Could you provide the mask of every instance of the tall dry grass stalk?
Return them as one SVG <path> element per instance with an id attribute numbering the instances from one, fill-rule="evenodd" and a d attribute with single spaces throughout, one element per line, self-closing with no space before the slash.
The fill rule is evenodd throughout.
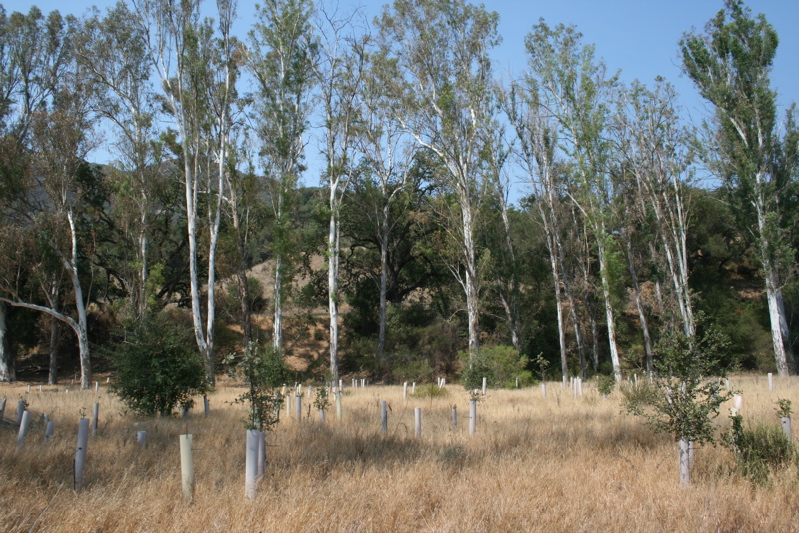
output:
<path id="1" fill-rule="evenodd" d="M 468 395 L 460 386 L 450 386 L 446 397 L 403 400 L 401 387 L 373 387 L 346 391 L 343 420 L 319 423 L 315 411 L 300 422 L 284 417 L 268 441 L 268 464 L 255 501 L 244 499 L 245 434 L 242 407 L 228 404 L 242 390 L 223 386 L 211 397 L 212 416 L 203 419 L 201 404 L 189 418 L 137 419 L 101 388 L 99 392 L 27 391 L 24 386 L 0 386 L 0 396 L 9 398 L 6 420 L 15 419 L 17 399 L 26 398 L 35 421 L 24 448 L 16 449 L 16 427 L 7 423 L 0 430 L 0 530 L 14 532 L 43 531 L 86 532 L 139 531 L 155 532 L 256 531 L 268 532 L 507 531 L 797 531 L 799 516 L 796 467 L 775 474 L 769 486 L 754 486 L 735 472 L 731 455 L 724 447 L 696 449 L 692 485 L 684 490 L 678 487 L 677 446 L 669 436 L 656 436 L 640 421 L 621 412 L 619 395 L 603 399 L 586 383 L 584 397 L 575 399 L 570 390 L 550 382 L 546 400 L 538 387 L 514 391 L 491 391 L 478 407 L 477 435 L 468 436 Z M 799 378 L 776 378 L 775 392 L 769 392 L 766 377 L 734 377 L 732 386 L 743 390 L 745 419 L 780 424 L 772 409 L 777 398 L 789 398 L 799 407 Z M 72 492 L 72 469 L 80 414 L 90 417 L 94 401 L 101 402 L 100 430 L 90 438 L 84 490 L 79 495 Z M 191 504 L 182 497 L 178 440 L 181 433 L 193 433 L 196 490 Z M 57 422 L 55 436 L 45 444 L 42 412 Z M 388 434 L 381 433 L 380 401 L 389 401 Z M 415 438 L 413 411 L 417 406 L 423 409 L 422 438 Z M 136 445 L 136 430 L 147 430 L 147 448 Z M 451 430 L 451 406 L 458 406 L 459 428 Z"/>

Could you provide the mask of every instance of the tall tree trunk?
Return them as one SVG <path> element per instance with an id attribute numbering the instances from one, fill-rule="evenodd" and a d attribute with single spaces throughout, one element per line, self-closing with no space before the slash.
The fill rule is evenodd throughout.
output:
<path id="1" fill-rule="evenodd" d="M 283 262 L 282 254 L 278 253 L 275 257 L 274 290 L 273 300 L 274 302 L 273 328 L 273 347 L 281 351 L 283 344 Z"/>
<path id="2" fill-rule="evenodd" d="M 638 281 L 632 249 L 632 243 L 628 234 L 626 239 L 628 266 L 632 281 L 636 305 L 644 339 L 646 372 L 650 375 L 653 370 L 653 352 L 650 334 L 647 319 L 643 305 L 640 287 Z"/>
<path id="3" fill-rule="evenodd" d="M 389 204 L 387 201 L 382 210 L 381 260 L 380 283 L 379 306 L 379 323 L 378 342 L 376 352 L 377 361 L 382 372 L 385 372 L 389 366 L 385 356 L 386 328 L 387 300 L 387 281 L 389 228 Z"/>
<path id="4" fill-rule="evenodd" d="M 471 208 L 468 198 L 464 197 L 461 201 L 463 232 L 464 240 L 463 247 L 465 272 L 464 281 L 464 287 L 466 298 L 469 342 L 470 362 L 477 357 L 479 350 L 479 294 L 477 265 L 474 238 L 474 231 Z"/>
<path id="5" fill-rule="evenodd" d="M 339 253 L 339 232 L 337 186 L 337 179 L 335 183 L 331 182 L 330 195 L 330 206 L 331 212 L 329 225 L 328 246 L 328 256 L 329 260 L 328 275 L 329 334 L 330 354 L 330 369 L 334 382 L 338 382 L 339 378 L 338 343 L 338 275 Z"/>
<path id="6" fill-rule="evenodd" d="M 54 386 L 57 382 L 57 374 L 60 337 L 60 321 L 53 317 L 51 317 L 51 327 L 49 349 L 49 361 L 48 384 Z"/>
<path id="7" fill-rule="evenodd" d="M 596 238 L 597 244 L 597 253 L 599 261 L 600 273 L 607 325 L 609 347 L 614 374 L 616 382 L 620 382 L 622 378 L 620 363 L 620 359 L 617 346 L 615 327 L 615 314 L 612 306 L 610 280 L 607 265 L 606 251 L 604 241 L 605 233 L 603 228 L 597 228 L 601 230 Z"/>
<path id="8" fill-rule="evenodd" d="M 778 271 L 772 259 L 770 248 L 772 244 L 771 235 L 767 226 L 765 200 L 761 176 L 758 172 L 758 192 L 755 203 L 759 238 L 759 250 L 764 274 L 773 346 L 778 376 L 789 376 L 795 372 L 795 361 L 790 342 L 790 333 L 785 313 Z"/>
<path id="9" fill-rule="evenodd" d="M 596 316 L 596 310 L 591 298 L 591 294 L 586 290 L 584 293 L 584 300 L 589 319 L 592 338 L 592 364 L 594 371 L 598 371 L 599 367 L 599 347 L 598 328 Z"/>
<path id="10" fill-rule="evenodd" d="M 72 326 L 78 339 L 80 356 L 81 376 L 81 389 L 87 389 L 91 387 L 92 377 L 90 350 L 88 339 L 88 325 L 87 314 L 81 285 L 78 273 L 78 243 L 76 226 L 73 213 L 68 210 L 67 215 L 70 228 L 72 246 L 70 260 L 61 260 L 69 274 L 73 287 L 78 322 Z"/>
<path id="11" fill-rule="evenodd" d="M 777 273 L 769 264 L 764 273 L 771 329 L 772 338 L 776 365 L 779 376 L 789 376 L 794 372 L 795 364 L 793 353 L 790 345 L 789 334 L 781 292 Z"/>
<path id="12" fill-rule="evenodd" d="M 15 364 L 10 339 L 8 332 L 7 316 L 8 312 L 5 303 L 0 302 L 0 381 L 5 382 L 11 382 L 16 381 Z"/>

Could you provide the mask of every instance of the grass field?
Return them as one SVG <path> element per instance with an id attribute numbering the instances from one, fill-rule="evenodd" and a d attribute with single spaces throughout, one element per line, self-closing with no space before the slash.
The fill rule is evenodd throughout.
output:
<path id="1" fill-rule="evenodd" d="M 799 531 L 799 477 L 795 466 L 774 474 L 767 485 L 754 485 L 735 471 L 732 455 L 725 447 L 696 449 L 691 486 L 682 490 L 678 485 L 677 445 L 668 435 L 655 436 L 641 421 L 622 413 L 618 393 L 603 400 L 588 383 L 581 399 L 552 382 L 545 400 L 539 387 L 510 391 L 490 391 L 478 407 L 477 435 L 468 435 L 468 394 L 458 385 L 449 385 L 446 398 L 402 398 L 402 387 L 370 387 L 345 392 L 342 421 L 337 421 L 334 408 L 322 425 L 313 411 L 301 423 L 285 416 L 267 440 L 267 469 L 254 502 L 244 499 L 245 432 L 242 423 L 243 407 L 228 403 L 242 390 L 222 384 L 210 398 L 212 411 L 205 419 L 199 405 L 189 418 L 140 419 L 129 413 L 101 387 L 99 392 L 54 391 L 49 387 L 0 385 L 0 397 L 8 398 L 5 421 L 16 420 L 16 400 L 27 399 L 34 422 L 24 448 L 16 449 L 16 426 L 5 423 L 0 429 L 0 531 L 110 532 L 115 531 L 187 532 L 334 532 L 424 531 L 428 532 L 527 531 Z M 764 377 L 733 377 L 733 387 L 743 391 L 745 424 L 753 421 L 778 425 L 773 401 L 788 397 L 799 407 L 799 378 L 775 378 L 775 390 L 771 393 Z M 84 489 L 79 495 L 72 491 L 72 473 L 79 416 L 91 417 L 94 402 L 100 402 L 100 430 L 90 437 Z M 179 437 L 183 433 L 193 433 L 196 488 L 193 502 L 186 501 L 181 492 Z M 55 436 L 45 444 L 42 412 L 57 422 Z M 381 433 L 380 400 L 389 401 L 389 433 Z M 422 438 L 414 437 L 413 407 L 422 407 Z M 458 406 L 459 426 L 453 432 L 450 420 L 451 406 Z M 137 430 L 148 431 L 146 449 L 136 445 Z M 717 421 L 721 429 L 728 425 L 726 410 Z"/>

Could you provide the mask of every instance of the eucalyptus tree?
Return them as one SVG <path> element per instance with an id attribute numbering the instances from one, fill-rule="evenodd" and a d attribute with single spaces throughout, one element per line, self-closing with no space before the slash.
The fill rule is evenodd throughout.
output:
<path id="1" fill-rule="evenodd" d="M 116 158 L 108 175 L 116 188 L 115 203 L 118 223 L 135 236 L 135 254 L 129 265 L 121 265 L 126 270 L 132 270 L 130 277 L 122 275 L 130 296 L 133 315 L 142 321 L 148 312 L 148 287 L 150 267 L 150 239 L 153 211 L 157 210 L 155 189 L 161 176 L 161 147 L 156 141 L 157 135 L 156 122 L 159 117 L 151 81 L 152 67 L 147 51 L 145 36 L 134 15 L 124 3 L 118 3 L 101 18 L 98 11 L 85 23 L 77 44 L 77 56 L 98 88 L 94 111 L 111 125 L 115 134 L 109 150 Z"/>
<path id="2" fill-rule="evenodd" d="M 386 65 L 393 70 L 388 88 L 400 104 L 396 117 L 405 129 L 421 145 L 437 155 L 447 170 L 447 180 L 455 205 L 447 204 L 457 216 L 457 223 L 450 226 L 459 265 L 452 265 L 451 270 L 464 291 L 466 299 L 470 360 L 476 357 L 479 349 L 479 324 L 481 261 L 475 234 L 485 186 L 484 136 L 486 129 L 492 127 L 495 108 L 492 89 L 490 50 L 500 42 L 497 30 L 498 14 L 460 0 L 396 0 L 376 22 L 384 55 L 391 60 Z"/>
<path id="3" fill-rule="evenodd" d="M 512 346 L 518 353 L 522 351 L 520 331 L 519 298 L 519 288 L 518 271 L 520 266 L 517 262 L 509 213 L 510 180 L 506 166 L 512 151 L 512 143 L 506 139 L 504 126 L 497 121 L 486 133 L 486 148 L 484 152 L 486 174 L 491 185 L 489 194 L 495 199 L 498 209 L 501 223 L 498 240 L 489 236 L 491 247 L 494 251 L 492 257 L 495 290 L 505 315 Z"/>
<path id="4" fill-rule="evenodd" d="M 87 198 L 97 181 L 97 171 L 85 163 L 85 157 L 93 146 L 93 119 L 89 106 L 93 88 L 80 65 L 74 60 L 73 39 L 79 21 L 54 12 L 45 18 L 38 9 L 32 8 L 28 15 L 14 13 L 4 21 L 3 91 L 4 95 L 3 140 L 15 160 L 5 159 L 2 175 L 4 230 L 24 239 L 26 235 L 36 243 L 38 254 L 34 260 L 5 270 L 0 285 L 0 302 L 41 312 L 70 326 L 77 338 L 80 353 L 81 387 L 88 388 L 91 381 L 91 365 L 87 315 L 82 276 L 85 265 L 81 248 Z M 57 269 L 69 278 L 75 310 L 74 315 L 60 308 L 56 285 L 42 279 L 35 285 L 24 283 L 24 277 L 34 272 L 37 260 L 57 265 L 47 280 L 58 278 Z M 32 263 L 34 268 L 29 272 L 26 267 Z"/>
<path id="5" fill-rule="evenodd" d="M 185 195 L 192 316 L 196 342 L 205 362 L 208 381 L 214 384 L 214 336 L 216 279 L 215 266 L 225 188 L 225 174 L 229 171 L 228 160 L 237 69 L 236 46 L 231 34 L 236 3 L 226 0 L 218 0 L 218 33 L 210 19 L 201 20 L 200 0 L 187 0 L 177 3 L 166 0 L 132 0 L 139 27 L 144 36 L 149 57 L 161 83 L 162 91 L 159 98 L 176 129 L 178 144 L 175 148 L 181 167 Z M 204 324 L 199 269 L 201 206 L 206 206 L 208 239 L 207 246 L 207 279 L 204 284 L 207 292 Z"/>
<path id="6" fill-rule="evenodd" d="M 374 190 L 379 193 L 376 202 L 370 202 L 363 206 L 370 227 L 374 228 L 380 253 L 379 284 L 379 322 L 376 355 L 379 366 L 385 370 L 388 366 L 385 356 L 386 334 L 386 318 L 390 251 L 392 238 L 395 231 L 406 219 L 401 215 L 409 206 L 414 194 L 418 189 L 419 173 L 414 171 L 414 160 L 417 150 L 415 141 L 410 137 L 396 118 L 395 104 L 386 88 L 390 83 L 391 70 L 384 67 L 382 58 L 377 51 L 375 57 L 367 56 L 365 64 L 366 68 L 358 101 L 358 127 L 354 141 L 356 149 L 362 156 L 365 171 L 356 176 L 357 181 L 362 182 L 362 191 Z M 396 212 L 395 205 L 399 206 L 399 216 L 392 217 L 392 211 Z"/>
<path id="7" fill-rule="evenodd" d="M 639 247 L 632 244 L 636 238 L 629 228 L 625 233 L 628 259 L 635 291 L 638 283 L 633 267 L 634 249 L 645 248 L 640 254 L 647 257 L 657 272 L 663 272 L 668 278 L 668 294 L 672 303 L 670 307 L 681 322 L 684 335 L 690 339 L 695 333 L 692 293 L 689 284 L 689 270 L 687 241 L 691 212 L 691 191 L 693 184 L 691 134 L 681 123 L 674 88 L 660 78 L 651 90 L 637 82 L 620 94 L 619 108 L 614 119 L 613 137 L 616 142 L 623 172 L 619 176 L 630 226 L 636 230 L 647 243 L 639 242 Z M 642 325 L 646 324 L 639 298 L 636 298 Z M 651 371 L 651 360 L 647 366 Z"/>
<path id="8" fill-rule="evenodd" d="M 342 18 L 334 11 L 320 9 L 317 23 L 320 55 L 316 68 L 319 79 L 319 100 L 324 121 L 322 150 L 326 165 L 323 178 L 327 184 L 329 220 L 327 244 L 328 278 L 328 291 L 330 362 L 330 370 L 334 381 L 338 381 L 339 373 L 338 355 L 339 323 L 338 303 L 339 297 L 339 274 L 341 239 L 340 213 L 344 195 L 356 170 L 354 146 L 358 117 L 358 103 L 364 72 L 366 37 L 357 36 L 354 15 Z"/>
<path id="9" fill-rule="evenodd" d="M 69 36 L 73 30 L 74 21 L 63 17 L 56 11 L 46 16 L 34 5 L 27 14 L 13 11 L 9 16 L 0 5 L 0 134 L 2 145 L 0 167 L 0 201 L 7 206 L 25 195 L 30 166 L 30 128 L 35 112 L 50 101 L 59 76 L 71 59 Z M 15 379 L 13 349 L 7 324 L 7 318 L 10 312 L 5 303 L 0 302 L 0 329 L 4 332 L 0 348 L 0 380 Z"/>
<path id="10" fill-rule="evenodd" d="M 553 29 L 541 21 L 527 37 L 525 42 L 530 64 L 529 79 L 540 93 L 540 104 L 558 124 L 559 149 L 567 159 L 572 180 L 563 190 L 582 214 L 583 221 L 591 233 L 598 262 L 611 360 L 616 380 L 621 380 L 621 368 L 615 330 L 616 312 L 613 307 L 612 273 L 614 258 L 613 250 L 614 246 L 612 212 L 614 193 L 608 165 L 611 147 L 605 132 L 616 82 L 616 76 L 607 77 L 605 63 L 595 60 L 593 46 L 582 44 L 582 35 L 573 28 L 560 25 Z"/>
<path id="11" fill-rule="evenodd" d="M 84 293 L 82 276 L 85 265 L 81 246 L 88 204 L 92 202 L 93 189 L 98 181 L 98 171 L 85 162 L 89 149 L 93 148 L 92 119 L 88 105 L 90 85 L 74 63 L 59 74 L 59 82 L 53 92 L 53 99 L 47 109 L 41 109 L 34 113 L 30 124 L 31 165 L 25 191 L 11 202 L 11 223 L 23 230 L 33 231 L 43 251 L 42 261 L 49 257 L 57 262 L 70 281 L 76 316 L 71 316 L 58 309 L 55 301 L 51 299 L 48 304 L 35 303 L 30 296 L 19 292 L 14 279 L 4 280 L 0 299 L 11 305 L 37 310 L 66 323 L 72 328 L 78 340 L 81 370 L 81 388 L 88 388 L 91 384 L 91 364 L 88 331 L 87 306 L 88 293 Z"/>
<path id="12" fill-rule="evenodd" d="M 319 46 L 312 22 L 314 7 L 310 0 L 267 0 L 256 8 L 257 21 L 250 33 L 250 47 L 247 64 L 253 74 L 256 84 L 253 119 L 258 138 L 259 153 L 264 171 L 274 223 L 272 240 L 274 261 L 274 297 L 273 346 L 280 350 L 283 346 L 283 306 L 286 294 L 284 286 L 291 283 L 292 237 L 293 214 L 298 180 L 305 168 L 303 161 L 310 116 L 313 110 L 313 92 L 318 82 L 315 66 L 318 58 Z"/>
<path id="13" fill-rule="evenodd" d="M 762 14 L 754 17 L 740 0 L 727 0 L 724 7 L 706 26 L 704 34 L 687 33 L 680 43 L 684 69 L 703 97 L 714 106 L 712 147 L 707 154 L 707 164 L 721 180 L 742 216 L 744 226 L 754 236 L 765 283 L 775 360 L 779 375 L 789 375 L 796 371 L 788 321 L 784 308 L 782 288 L 785 278 L 794 266 L 794 253 L 786 237 L 785 202 L 795 177 L 799 136 L 791 109 L 782 124 L 778 118 L 775 91 L 771 88 L 769 77 L 779 40 L 776 32 Z"/>
<path id="14" fill-rule="evenodd" d="M 564 316 L 565 304 L 568 300 L 570 309 L 575 309 L 570 283 L 565 266 L 565 248 L 562 228 L 564 224 L 561 192 L 562 168 L 558 152 L 558 127 L 553 118 L 540 107 L 538 90 L 534 82 L 522 81 L 514 82 L 510 89 L 501 93 L 500 102 L 515 132 L 517 143 L 514 151 L 516 158 L 526 172 L 533 190 L 534 204 L 544 234 L 554 286 L 555 308 L 557 323 L 562 377 L 568 376 L 568 351 L 566 341 L 566 320 Z"/>

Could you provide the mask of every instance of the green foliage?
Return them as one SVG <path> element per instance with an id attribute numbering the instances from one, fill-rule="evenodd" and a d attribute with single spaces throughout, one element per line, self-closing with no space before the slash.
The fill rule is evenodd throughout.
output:
<path id="1" fill-rule="evenodd" d="M 315 408 L 319 410 L 326 410 L 330 405 L 329 397 L 329 393 L 327 388 L 323 386 L 316 388 L 314 401 L 313 403 Z"/>
<path id="2" fill-rule="evenodd" d="M 254 343 L 249 343 L 241 359 L 237 363 L 234 356 L 228 356 L 229 373 L 234 377 L 246 381 L 249 389 L 233 401 L 236 403 L 249 404 L 249 409 L 245 425 L 248 429 L 271 430 L 278 421 L 280 407 L 284 400 L 278 388 L 288 380 L 289 373 L 280 350 L 271 346 L 265 347 L 260 347 Z"/>
<path id="3" fill-rule="evenodd" d="M 597 376 L 597 389 L 604 397 L 612 393 L 615 387 L 616 382 L 613 376 L 601 374 Z"/>
<path id="4" fill-rule="evenodd" d="M 741 474 L 756 483 L 762 483 L 766 481 L 772 472 L 784 467 L 796 458 L 796 450 L 791 440 L 787 437 L 779 426 L 761 424 L 744 428 L 741 415 L 735 415 L 731 417 L 732 427 L 730 431 L 724 435 L 723 443 L 732 450 L 735 455 L 737 468 Z"/>
<path id="5" fill-rule="evenodd" d="M 423 382 L 428 380 L 433 374 L 433 370 L 428 361 L 423 358 L 414 358 L 398 364 L 394 367 L 393 372 L 394 378 L 400 381 L 415 382 Z"/>
<path id="6" fill-rule="evenodd" d="M 779 418 L 789 418 L 792 413 L 792 404 L 791 400 L 787 399 L 779 399 L 774 403 L 777 403 L 777 407 L 775 409 L 776 413 Z"/>
<path id="7" fill-rule="evenodd" d="M 190 408 L 194 402 L 193 397 L 208 392 L 204 367 L 190 328 L 166 313 L 149 316 L 144 322 L 126 331 L 123 337 L 109 349 L 109 358 L 117 369 L 117 375 L 111 389 L 129 408 L 139 413 L 149 415 L 157 413 L 168 415 L 177 407 Z"/>
<path id="8" fill-rule="evenodd" d="M 464 368 L 461 377 L 461 384 L 468 390 L 482 387 L 482 381 L 483 377 L 487 378 L 487 384 L 491 387 L 514 388 L 517 377 L 521 386 L 531 385 L 533 378 L 532 373 L 526 369 L 529 362 L 528 358 L 509 346 L 498 345 L 482 347 L 477 355 L 469 361 L 469 355 L 466 351 L 459 354 Z"/>
<path id="9" fill-rule="evenodd" d="M 714 437 L 711 419 L 718 417 L 720 405 L 731 397 L 732 392 L 722 390 L 721 379 L 726 373 L 726 368 L 719 364 L 727 345 L 727 340 L 713 327 L 699 330 L 694 338 L 689 338 L 681 332 L 671 332 L 660 339 L 655 348 L 655 376 L 651 383 L 642 383 L 637 387 L 628 387 L 623 390 L 625 397 L 624 404 L 629 413 L 644 417 L 656 432 L 669 432 L 676 438 L 684 437 L 690 441 L 701 443 L 714 442 Z M 697 320 L 697 324 L 701 323 L 701 315 Z"/>

